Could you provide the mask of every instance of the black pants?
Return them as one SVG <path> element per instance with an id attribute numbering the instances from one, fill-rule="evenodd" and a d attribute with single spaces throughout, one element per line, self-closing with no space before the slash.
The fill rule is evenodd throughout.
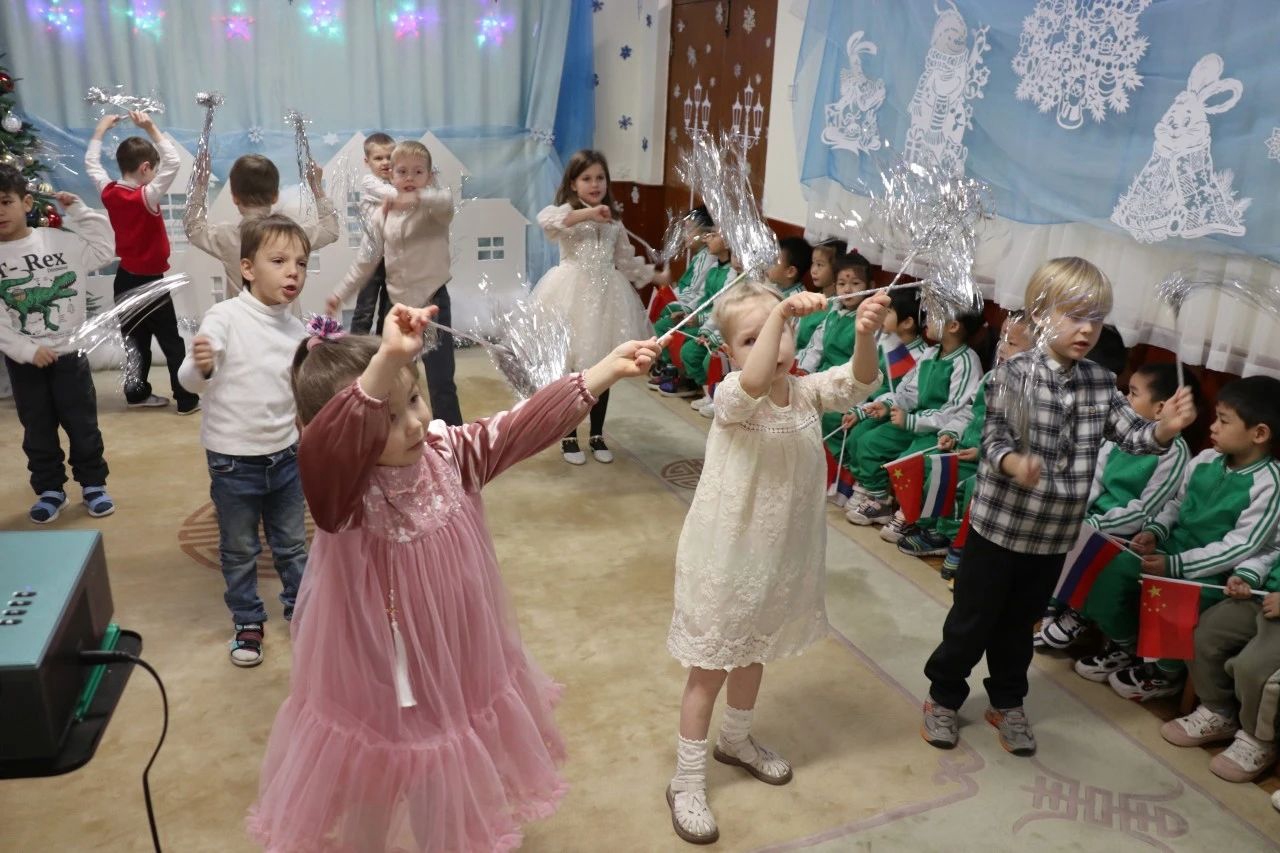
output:
<path id="1" fill-rule="evenodd" d="M 454 341 L 452 335 L 440 332 L 438 336 L 438 345 L 422 357 L 425 370 L 432 415 L 450 425 L 459 425 L 463 424 L 455 381 L 455 364 Z M 442 286 L 436 293 L 429 304 L 439 307 L 437 322 L 446 326 L 452 326 L 451 301 L 446 286 Z"/>
<path id="2" fill-rule="evenodd" d="M 607 389 L 598 398 L 597 402 L 590 410 L 589 417 L 590 437 L 603 436 L 603 427 L 608 406 L 609 393 Z M 576 426 L 564 437 L 577 439 L 577 428 Z"/>
<path id="3" fill-rule="evenodd" d="M 983 682 L 992 706 L 1002 710 L 1021 706 L 1028 691 L 1027 672 L 1033 656 L 1033 626 L 1046 607 L 1063 567 L 1066 555 L 1039 555 L 1016 552 L 989 541 L 970 528 L 956 578 L 953 604 L 943 626 L 943 640 L 930 657 L 924 670 L 931 683 L 930 694 L 936 703 L 950 709 L 960 709 L 970 691 L 966 679 L 985 653 L 990 676 Z"/>
<path id="4" fill-rule="evenodd" d="M 73 477 L 83 487 L 105 485 L 108 469 L 104 456 L 104 444 L 97 422 L 96 395 L 87 358 L 81 355 L 64 355 L 47 367 L 42 368 L 5 359 L 18 415 L 24 430 L 23 449 L 27 457 L 31 486 L 36 493 L 61 490 L 67 479 L 58 429 L 62 428 L 68 436 Z"/>
<path id="5" fill-rule="evenodd" d="M 380 334 L 382 323 L 391 306 L 386 292 L 385 262 L 380 262 L 371 279 L 359 293 L 355 306 L 351 323 L 351 334 Z"/>
<path id="6" fill-rule="evenodd" d="M 179 333 L 175 309 L 171 297 L 167 293 L 144 309 L 145 314 L 121 328 L 128 349 L 124 390 L 127 402 L 136 403 L 147 399 L 153 392 L 148 379 L 152 358 L 152 340 L 154 336 L 165 356 L 174 398 L 178 406 L 191 406 L 199 400 L 198 395 L 187 391 L 179 382 L 178 371 L 186 354 L 186 345 Z M 117 301 L 133 289 L 161 278 L 161 275 L 136 275 L 119 267 L 114 282 L 114 294 Z"/>

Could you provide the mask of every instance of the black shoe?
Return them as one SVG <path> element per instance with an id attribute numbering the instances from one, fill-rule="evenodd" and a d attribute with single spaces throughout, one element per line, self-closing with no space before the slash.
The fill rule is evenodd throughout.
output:
<path id="1" fill-rule="evenodd" d="M 184 416 L 193 414 L 201 410 L 201 406 L 199 398 L 193 400 L 181 402 L 177 405 L 176 410 L 177 414 Z"/>

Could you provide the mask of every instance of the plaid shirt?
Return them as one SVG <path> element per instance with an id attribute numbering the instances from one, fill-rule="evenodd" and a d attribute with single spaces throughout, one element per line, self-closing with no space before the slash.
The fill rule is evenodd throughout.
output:
<path id="1" fill-rule="evenodd" d="M 1083 359 L 1064 370 L 1042 351 L 1021 354 L 996 367 L 987 377 L 987 409 L 976 488 L 971 507 L 971 525 L 981 536 L 1012 551 L 1035 554 L 1066 554 L 1073 547 L 1088 504 L 1090 488 L 1103 438 L 1109 439 L 1131 454 L 1162 454 L 1168 449 L 1155 439 L 1156 424 L 1137 415 L 1116 387 L 1114 374 L 1097 364 Z M 1025 450 L 1042 459 L 1041 481 L 1033 489 L 1024 488 L 1002 473 L 999 466 L 1008 453 Z"/>

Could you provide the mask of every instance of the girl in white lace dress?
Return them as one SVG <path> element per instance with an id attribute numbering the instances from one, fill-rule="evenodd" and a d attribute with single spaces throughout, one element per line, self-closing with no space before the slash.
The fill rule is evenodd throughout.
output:
<path id="1" fill-rule="evenodd" d="M 553 204 L 543 209 L 536 218 L 549 239 L 559 242 L 561 262 L 543 275 L 532 293 L 535 300 L 558 312 L 566 321 L 570 334 L 569 371 L 579 371 L 595 363 L 624 341 L 648 338 L 653 334 L 645 309 L 634 290 L 655 280 L 655 269 L 636 256 L 618 215 L 619 209 L 610 195 L 608 165 L 602 153 L 586 149 L 576 152 L 569 161 Z M 606 391 L 591 410 L 589 444 L 595 460 L 609 463 L 614 458 L 603 440 L 603 426 L 609 398 Z M 569 464 L 584 465 L 585 457 L 578 445 L 576 428 L 562 440 L 562 454 Z M 670 280 L 665 272 L 657 275 L 660 284 Z"/>
<path id="2" fill-rule="evenodd" d="M 825 605 L 825 461 L 819 422 L 823 411 L 844 411 L 867 398 L 880 382 L 874 336 L 889 306 L 887 293 L 865 299 L 858 309 L 856 342 L 852 362 L 801 378 L 789 374 L 795 357 L 794 319 L 826 308 L 823 295 L 801 292 L 785 299 L 769 285 L 745 282 L 723 297 L 714 313 L 731 360 L 741 370 L 730 374 L 717 388 L 702 474 L 677 547 L 674 613 L 667 642 L 669 652 L 690 670 L 682 701 L 676 773 L 666 792 L 676 833 L 688 842 L 709 843 L 719 837 L 706 797 L 706 740 L 715 700 L 727 680 L 728 703 L 714 754 L 723 763 L 738 766 L 765 783 L 781 785 L 793 778 L 789 764 L 749 736 L 750 722 L 765 662 L 797 653 L 828 633 Z"/>

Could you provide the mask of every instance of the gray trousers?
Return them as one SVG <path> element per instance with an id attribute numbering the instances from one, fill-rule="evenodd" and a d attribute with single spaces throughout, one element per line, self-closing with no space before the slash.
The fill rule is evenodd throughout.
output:
<path id="1" fill-rule="evenodd" d="M 1241 727 L 1260 741 L 1276 741 L 1278 718 L 1280 714 L 1280 621 L 1264 618 L 1259 601 L 1255 598 L 1248 600 L 1227 599 L 1211 607 L 1202 613 L 1195 632 L 1195 659 L 1189 662 L 1190 675 L 1200 702 L 1221 713 L 1238 709 Z"/>

